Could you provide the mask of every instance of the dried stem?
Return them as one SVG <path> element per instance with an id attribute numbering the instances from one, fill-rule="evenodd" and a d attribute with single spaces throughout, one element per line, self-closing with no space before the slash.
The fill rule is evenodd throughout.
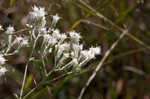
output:
<path id="1" fill-rule="evenodd" d="M 95 15 L 101 19 L 102 19 L 107 22 L 111 25 L 117 29 L 121 32 L 123 33 L 125 30 L 117 25 L 106 17 L 100 13 L 98 12 L 93 8 L 89 5 L 87 4 L 82 0 L 78 0 L 79 2 L 92 11 Z M 150 50 L 150 47 L 146 44 L 131 34 L 132 33 L 127 32 L 126 35 L 141 45 L 147 49 Z"/>
<path id="2" fill-rule="evenodd" d="M 32 57 L 34 49 L 35 49 L 36 43 L 39 37 L 39 35 L 38 35 L 34 42 L 31 54 L 30 53 L 29 59 L 25 67 L 24 75 L 21 89 L 20 94 L 20 98 L 18 99 L 22 99 L 23 92 L 26 78 L 27 74 L 28 64 L 29 66 L 30 58 Z"/>
<path id="3" fill-rule="evenodd" d="M 100 69 L 105 61 L 109 55 L 117 45 L 122 38 L 126 35 L 127 31 L 127 30 L 123 32 L 118 39 L 118 40 L 115 41 L 110 48 L 110 49 L 107 50 L 104 56 L 100 62 L 99 63 L 97 67 L 94 71 L 93 73 L 89 78 L 87 82 L 83 88 L 82 89 L 78 98 L 78 99 L 82 99 L 82 97 L 86 89 L 94 78 L 95 78 L 96 74 Z"/>

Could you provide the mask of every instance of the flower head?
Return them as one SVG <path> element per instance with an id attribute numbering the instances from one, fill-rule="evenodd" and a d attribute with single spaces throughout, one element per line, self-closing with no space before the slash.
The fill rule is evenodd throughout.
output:
<path id="1" fill-rule="evenodd" d="M 27 38 L 24 38 L 21 43 L 24 47 L 25 46 L 29 44 L 29 42 Z"/>
<path id="2" fill-rule="evenodd" d="M 65 43 L 58 45 L 59 50 L 64 51 L 69 51 L 70 47 L 70 44 L 68 43 Z"/>
<path id="3" fill-rule="evenodd" d="M 0 65 L 6 64 L 5 63 L 7 60 L 2 56 L 4 55 L 0 54 Z"/>
<path id="4" fill-rule="evenodd" d="M 5 73 L 5 72 L 9 71 L 4 67 L 1 67 L 0 70 L 0 76 L 4 75 Z"/>
<path id="5" fill-rule="evenodd" d="M 72 32 L 69 32 L 69 35 L 72 41 L 79 42 L 80 38 L 81 38 L 80 34 L 74 31 L 70 31 Z"/>
<path id="6" fill-rule="evenodd" d="M 56 23 L 60 20 L 60 17 L 57 15 L 59 14 L 57 14 L 52 17 L 53 19 L 52 23 L 55 27 Z"/>
<path id="7" fill-rule="evenodd" d="M 15 30 L 13 26 L 9 26 L 8 28 L 7 26 L 6 34 L 12 34 Z"/>
<path id="8" fill-rule="evenodd" d="M 23 37 L 19 36 L 20 37 L 16 37 L 16 43 L 20 43 L 23 39 Z"/>
<path id="9" fill-rule="evenodd" d="M 47 14 L 45 10 L 45 8 L 34 6 L 32 8 L 33 11 L 30 12 L 30 16 L 31 16 L 29 23 L 27 26 L 30 27 L 36 27 L 34 26 L 39 27 L 44 27 L 46 24 L 46 20 L 45 15 Z"/>
<path id="10" fill-rule="evenodd" d="M 92 47 L 88 50 L 85 50 L 81 51 L 81 55 L 85 58 L 88 58 L 88 60 L 95 58 L 95 56 L 100 54 L 101 52 L 101 51 L 100 47 L 94 47 L 96 48 Z"/>
<path id="11" fill-rule="evenodd" d="M 3 30 L 3 28 L 1 24 L 0 26 L 0 30 Z"/>
<path id="12" fill-rule="evenodd" d="M 78 64 L 78 60 L 75 58 L 73 58 L 72 61 L 72 65 L 77 65 Z"/>
<path id="13" fill-rule="evenodd" d="M 96 55 L 99 55 L 101 52 L 101 48 L 99 47 L 94 47 L 96 48 L 92 47 L 88 50 L 90 50 L 90 52 Z"/>
<path id="14" fill-rule="evenodd" d="M 57 39 L 51 36 L 49 36 L 48 41 L 49 44 L 53 46 L 54 45 L 57 43 Z"/>
<path id="15" fill-rule="evenodd" d="M 60 39 L 61 37 L 61 35 L 59 29 L 55 29 L 54 31 L 53 29 L 53 33 L 52 36 L 57 39 Z"/>
<path id="16" fill-rule="evenodd" d="M 45 8 L 34 6 L 33 5 L 32 10 L 34 11 L 30 12 L 32 18 L 40 18 L 45 17 L 46 14 L 45 9 Z"/>
<path id="17" fill-rule="evenodd" d="M 82 57 L 84 57 L 84 58 L 89 60 L 94 58 L 96 56 L 88 50 L 84 50 L 82 51 L 81 52 Z"/>

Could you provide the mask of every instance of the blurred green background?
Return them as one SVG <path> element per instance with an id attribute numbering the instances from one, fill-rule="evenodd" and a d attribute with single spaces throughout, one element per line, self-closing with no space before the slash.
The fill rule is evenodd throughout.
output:
<path id="1" fill-rule="evenodd" d="M 74 29 L 79 32 L 83 36 L 82 41 L 86 47 L 84 48 L 89 48 L 91 46 L 102 46 L 102 54 L 95 59 L 88 63 L 85 67 L 95 67 L 104 55 L 107 50 L 118 38 L 121 33 L 115 28 L 111 25 L 102 19 L 94 15 L 92 11 L 76 0 L 0 0 L 0 23 L 6 28 L 10 24 L 14 26 L 16 30 L 24 29 L 29 16 L 28 13 L 31 9 L 33 5 L 45 7 L 48 14 L 47 19 L 49 22 L 51 19 L 50 15 L 55 15 L 57 12 L 61 18 L 61 19 L 57 26 L 60 30 L 65 32 Z M 126 36 L 125 36 L 113 51 L 107 60 L 90 85 L 87 89 L 84 95 L 83 99 L 150 99 L 150 50 L 139 44 L 134 40 Z M 94 8 L 97 12 L 101 13 L 106 17 L 122 28 L 125 26 L 128 28 L 130 33 L 145 43 L 146 47 L 150 46 L 150 0 L 83 0 L 89 5 Z M 8 61 L 8 67 L 10 71 L 6 75 L 0 82 L 0 99 L 15 99 L 13 93 L 19 93 L 25 65 L 27 51 L 26 49 L 21 51 L 18 55 L 7 57 Z M 32 95 L 34 99 L 77 99 L 82 88 L 85 84 L 92 73 L 93 69 L 89 68 L 88 71 L 76 76 L 66 77 L 62 78 L 62 84 L 56 82 L 57 90 L 53 94 L 48 91 L 44 91 L 44 88 L 37 93 Z M 30 67 L 28 79 L 29 85 L 33 80 L 35 74 Z M 50 24 L 50 22 L 47 23 Z"/>

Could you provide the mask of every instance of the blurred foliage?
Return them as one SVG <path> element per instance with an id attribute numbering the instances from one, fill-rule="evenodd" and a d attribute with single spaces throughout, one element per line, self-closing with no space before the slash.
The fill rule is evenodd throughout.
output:
<path id="1" fill-rule="evenodd" d="M 0 0 L 0 24 L 4 25 L 4 28 L 11 24 L 16 27 L 17 30 L 24 28 L 28 18 L 28 13 L 33 5 L 44 6 L 46 10 L 50 16 L 58 13 L 62 17 L 61 22 L 57 25 L 65 32 L 74 29 L 80 32 L 83 37 L 85 48 L 91 47 L 88 45 L 98 45 L 102 46 L 103 54 L 88 64 L 85 69 L 78 74 L 65 75 L 59 78 L 59 82 L 57 79 L 52 82 L 56 82 L 53 86 L 49 81 L 46 86 L 41 84 L 27 99 L 77 99 L 82 87 L 84 86 L 88 78 L 91 74 L 93 70 L 96 66 L 107 50 L 111 45 L 115 41 L 116 41 L 120 34 L 120 32 L 114 27 L 98 17 L 90 10 L 75 0 Z M 98 73 L 96 77 L 85 92 L 83 99 L 150 99 L 150 59 L 150 54 L 149 50 L 140 45 L 135 41 L 126 36 L 119 44 L 115 50 L 111 54 L 100 71 Z M 83 0 L 89 5 L 93 7 L 96 11 L 101 13 L 112 21 L 119 26 L 123 28 L 124 25 L 126 25 L 130 33 L 145 43 L 145 44 L 150 45 L 150 18 L 150 0 Z M 4 82 L 0 82 L 0 99 L 15 99 L 14 93 L 19 93 L 21 85 L 21 81 L 25 65 L 25 59 L 27 52 L 25 48 L 20 55 L 15 56 L 7 57 L 10 61 L 8 67 L 11 72 L 13 69 L 13 74 L 8 72 L 5 78 Z M 31 63 L 29 69 L 28 73 L 28 77 L 25 86 L 25 94 L 35 87 L 35 79 L 35 78 L 39 77 L 36 80 L 41 80 L 40 75 L 36 75 L 34 68 L 37 66 L 32 66 Z M 57 74 L 52 75 L 57 78 Z M 108 29 L 101 28 L 101 26 L 102 26 Z M 48 15 L 48 21 L 50 18 Z"/>

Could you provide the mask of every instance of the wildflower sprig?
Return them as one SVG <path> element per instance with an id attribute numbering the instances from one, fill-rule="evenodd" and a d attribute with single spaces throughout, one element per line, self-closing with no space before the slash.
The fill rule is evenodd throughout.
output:
<path id="1" fill-rule="evenodd" d="M 5 32 L 5 34 L 7 37 L 8 41 L 6 44 L 6 48 L 5 48 L 1 51 L 2 55 L 7 56 L 16 54 L 20 52 L 20 51 L 23 47 L 27 47 L 31 48 L 30 54 L 27 60 L 26 66 L 24 74 L 24 77 L 21 90 L 20 93 L 20 99 L 22 98 L 25 83 L 27 74 L 28 67 L 30 62 L 37 65 L 37 66 L 42 64 L 42 69 L 40 72 L 43 76 L 43 77 L 47 76 L 47 77 L 51 75 L 54 72 L 58 72 L 62 71 L 69 72 L 79 72 L 86 63 L 95 58 L 95 56 L 101 54 L 101 48 L 99 47 L 92 47 L 88 49 L 84 49 L 84 47 L 82 43 L 81 42 L 82 37 L 79 32 L 73 31 L 75 30 L 68 32 L 70 33 L 61 32 L 61 30 L 56 27 L 56 25 L 61 18 L 57 14 L 53 16 L 52 17 L 51 26 L 47 26 L 47 22 L 46 17 L 47 13 L 45 10 L 45 8 L 41 7 L 33 6 L 31 12 L 29 12 L 30 17 L 29 20 L 28 24 L 26 24 L 28 30 L 29 30 L 27 35 L 11 35 L 16 31 L 13 26 L 8 26 Z M 6 60 L 1 56 L 0 57 L 0 64 L 4 64 Z M 0 70 L 0 75 L 5 73 L 7 70 L 3 68 L 1 69 Z M 38 64 L 33 61 L 34 59 L 42 61 L 39 63 L 41 64 Z M 3 30 L 2 26 L 0 26 L 0 30 Z"/>

